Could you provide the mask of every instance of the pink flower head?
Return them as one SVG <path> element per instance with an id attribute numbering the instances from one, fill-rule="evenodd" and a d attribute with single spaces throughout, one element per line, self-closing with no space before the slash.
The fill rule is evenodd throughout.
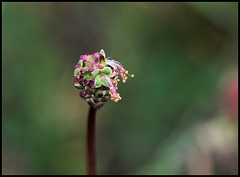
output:
<path id="1" fill-rule="evenodd" d="M 103 48 L 101 51 L 90 55 L 89 54 L 81 55 L 78 63 L 74 67 L 74 77 L 75 75 L 74 86 L 80 90 L 80 96 L 86 99 L 89 104 L 97 108 L 103 106 L 105 101 L 111 96 L 111 100 L 116 102 L 122 99 L 117 91 L 117 88 L 120 76 L 125 84 L 128 77 L 126 76 L 134 77 L 134 75 L 129 75 L 127 70 L 124 69 L 122 65 L 118 62 L 110 59 L 111 58 L 106 58 Z"/>

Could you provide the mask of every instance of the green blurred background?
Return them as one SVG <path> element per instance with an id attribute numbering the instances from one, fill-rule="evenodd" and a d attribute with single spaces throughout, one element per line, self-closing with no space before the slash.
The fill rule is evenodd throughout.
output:
<path id="1" fill-rule="evenodd" d="M 129 78 L 125 84 L 120 83 L 118 91 L 123 99 L 117 103 L 109 101 L 97 113 L 97 174 L 238 174 L 238 124 L 238 3 L 164 3 L 160 2 L 152 3 L 139 2 L 131 3 L 124 2 L 58 3 L 28 3 L 4 2 L 2 6 L 2 140 L 2 174 L 86 174 L 86 132 L 88 104 L 78 96 L 78 91 L 73 85 L 73 67 L 78 61 L 80 55 L 94 53 L 103 48 L 108 56 L 121 62 L 130 74 L 134 72 L 135 78 Z"/>

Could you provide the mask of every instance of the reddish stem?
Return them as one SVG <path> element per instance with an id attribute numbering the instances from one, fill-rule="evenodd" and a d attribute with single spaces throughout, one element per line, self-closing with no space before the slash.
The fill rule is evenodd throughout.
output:
<path id="1" fill-rule="evenodd" d="M 87 163 L 88 175 L 95 175 L 96 173 L 96 166 L 95 149 L 95 127 L 96 113 L 96 109 L 90 106 L 88 120 L 87 140 L 87 155 L 88 155 L 87 159 Z"/>

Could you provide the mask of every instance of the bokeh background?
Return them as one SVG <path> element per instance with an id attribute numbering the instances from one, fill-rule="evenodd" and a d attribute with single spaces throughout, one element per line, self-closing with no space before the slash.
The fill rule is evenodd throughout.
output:
<path id="1" fill-rule="evenodd" d="M 238 44 L 238 2 L 223 3 L 183 3 L 110 2 L 42 3 L 28 3 L 4 2 L 2 7 L 2 174 L 86 174 L 86 132 L 88 105 L 78 94 L 78 90 L 73 86 L 73 67 L 78 61 L 80 55 L 99 51 L 103 48 L 108 56 L 121 62 L 126 69 L 135 74 L 135 78 L 129 78 L 125 84 L 120 83 L 119 92 L 123 99 L 117 103 L 109 101 L 97 113 L 97 174 L 238 174 Z"/>

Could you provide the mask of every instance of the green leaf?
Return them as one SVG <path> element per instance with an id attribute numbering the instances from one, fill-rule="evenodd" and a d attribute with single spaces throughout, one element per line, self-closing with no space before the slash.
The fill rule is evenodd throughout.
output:
<path id="1" fill-rule="evenodd" d="M 105 79 L 103 79 L 102 82 L 103 85 L 106 86 L 110 86 L 109 82 Z"/>
<path id="2" fill-rule="evenodd" d="M 100 65 L 104 67 L 106 66 L 105 58 L 101 57 L 100 58 Z"/>
<path id="3" fill-rule="evenodd" d="M 115 69 L 116 69 L 116 66 L 112 64 L 112 62 L 113 60 L 106 59 L 106 65 L 108 65 Z"/>
<path id="4" fill-rule="evenodd" d="M 92 79 L 93 80 L 94 80 L 94 76 L 90 74 L 92 73 L 89 72 L 85 72 L 87 73 L 82 73 L 81 76 L 82 76 L 88 81 Z"/>
<path id="5" fill-rule="evenodd" d="M 109 76 L 110 74 L 111 76 L 112 71 L 110 67 L 106 67 L 101 70 L 100 71 L 100 72 L 105 74 Z"/>
<path id="6" fill-rule="evenodd" d="M 84 66 L 83 71 L 85 71 L 89 68 L 88 67 L 86 64 L 85 67 Z"/>
<path id="7" fill-rule="evenodd" d="M 104 50 L 102 48 L 100 52 L 104 57 L 100 57 L 100 65 L 104 66 L 105 68 L 106 64 L 106 61 L 105 60 L 106 56 Z"/>
<path id="8" fill-rule="evenodd" d="M 96 77 L 94 86 L 97 88 L 101 86 L 102 85 L 101 76 L 97 75 Z"/>
<path id="9" fill-rule="evenodd" d="M 95 58 L 96 57 L 92 56 L 90 57 L 89 57 L 88 61 L 89 61 L 93 62 Z"/>
<path id="10" fill-rule="evenodd" d="M 106 58 L 106 57 L 105 53 L 103 49 L 102 50 L 101 48 L 100 53 L 103 54 L 104 58 Z"/>
<path id="11" fill-rule="evenodd" d="M 74 70 L 74 76 L 76 76 L 77 77 L 80 71 L 80 68 L 78 68 Z"/>
<path id="12" fill-rule="evenodd" d="M 90 80 L 94 80 L 95 79 L 94 76 L 90 75 L 87 79 L 89 81 Z"/>
<path id="13" fill-rule="evenodd" d="M 81 59 L 79 62 L 80 67 L 84 66 L 83 65 L 83 61 Z"/>
<path id="14" fill-rule="evenodd" d="M 96 70 L 91 73 L 96 77 L 100 70 Z"/>
<path id="15" fill-rule="evenodd" d="M 84 72 L 86 73 L 82 73 L 81 76 L 83 76 L 85 78 L 92 73 L 88 72 Z"/>

